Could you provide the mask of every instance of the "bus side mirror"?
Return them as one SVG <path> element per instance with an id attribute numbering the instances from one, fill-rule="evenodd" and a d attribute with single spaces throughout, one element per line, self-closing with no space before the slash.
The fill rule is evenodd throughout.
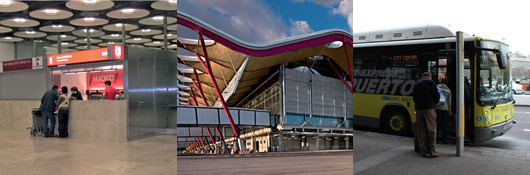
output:
<path id="1" fill-rule="evenodd" d="M 498 65 L 500 69 L 505 69 L 506 67 L 506 57 L 503 55 L 501 51 L 497 51 L 495 52 L 496 56 Z"/>

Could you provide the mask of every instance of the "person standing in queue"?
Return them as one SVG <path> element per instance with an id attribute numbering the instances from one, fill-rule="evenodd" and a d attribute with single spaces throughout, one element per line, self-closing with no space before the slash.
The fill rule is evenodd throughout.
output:
<path id="1" fill-rule="evenodd" d="M 440 97 L 437 86 L 431 79 L 431 73 L 426 72 L 423 73 L 421 78 L 417 81 L 413 87 L 413 100 L 415 104 L 416 118 L 416 134 L 418 138 L 420 154 L 424 157 L 432 158 L 441 156 L 436 152 L 436 140 L 437 134 L 436 121 L 437 119 L 435 109 L 436 104 L 438 104 Z"/>
<path id="2" fill-rule="evenodd" d="M 78 88 L 74 86 L 70 89 L 71 91 L 71 97 L 74 98 L 76 99 L 74 100 L 83 100 L 82 95 L 78 90 Z"/>
<path id="3" fill-rule="evenodd" d="M 116 95 L 119 94 L 119 91 L 111 86 L 111 82 L 109 81 L 105 81 L 105 85 L 106 87 L 103 93 L 104 98 L 107 100 L 114 100 L 116 99 Z"/>
<path id="4" fill-rule="evenodd" d="M 70 101 L 70 97 L 68 97 L 68 88 L 64 85 L 61 89 L 62 94 L 59 97 L 57 101 L 58 109 L 58 118 L 59 124 L 58 128 L 59 136 L 60 138 L 64 138 L 68 137 L 68 117 L 69 119 L 68 113 Z"/>
<path id="5" fill-rule="evenodd" d="M 436 111 L 439 131 L 441 132 L 440 142 L 443 144 L 447 144 L 447 135 L 449 116 L 452 116 L 451 105 L 451 91 L 447 85 L 447 79 L 443 79 L 438 85 L 438 87 L 440 90 L 440 92 L 444 93 L 445 101 L 445 103 L 441 102 L 440 101 L 436 107 Z M 439 95 L 442 97 L 442 94 Z"/>
<path id="6" fill-rule="evenodd" d="M 54 112 L 56 108 L 56 102 L 59 96 L 58 92 L 58 86 L 54 85 L 51 89 L 46 92 L 45 93 L 41 99 L 41 104 L 40 109 L 42 113 L 43 127 L 43 133 L 44 137 L 50 137 L 54 136 L 55 124 L 56 121 L 55 118 Z M 50 120 L 50 124 L 51 124 L 50 128 L 48 128 L 48 120 Z"/>

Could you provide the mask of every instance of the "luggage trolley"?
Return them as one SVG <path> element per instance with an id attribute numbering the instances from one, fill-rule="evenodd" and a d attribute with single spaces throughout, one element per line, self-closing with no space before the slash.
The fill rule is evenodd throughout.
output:
<path id="1" fill-rule="evenodd" d="M 32 109 L 33 127 L 26 128 L 30 130 L 30 135 L 34 137 L 37 136 L 42 136 L 43 134 L 43 133 L 42 114 L 39 108 L 34 108 Z"/>

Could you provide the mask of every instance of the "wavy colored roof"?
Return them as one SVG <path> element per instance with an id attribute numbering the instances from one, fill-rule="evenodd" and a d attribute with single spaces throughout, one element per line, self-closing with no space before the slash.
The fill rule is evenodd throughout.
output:
<path id="1" fill-rule="evenodd" d="M 181 26 L 186 27 L 194 31 L 200 32 L 211 41 L 206 42 L 206 48 L 208 56 L 211 61 L 212 70 L 221 91 L 225 94 L 231 92 L 228 98 L 224 95 L 229 107 L 237 103 L 255 85 L 260 83 L 260 79 L 269 74 L 272 67 L 277 66 L 283 63 L 299 61 L 313 56 L 320 55 L 328 57 L 332 60 L 345 72 L 349 72 L 348 67 L 352 67 L 353 51 L 353 42 L 352 35 L 342 30 L 326 30 L 302 35 L 275 42 L 263 44 L 251 44 L 240 40 L 213 27 L 200 20 L 190 16 L 184 13 L 178 12 L 177 21 Z M 211 106 L 218 99 L 208 74 L 199 74 L 201 86 Z M 196 69 L 200 72 L 207 72 L 198 61 L 199 60 L 184 56 L 180 57 L 184 64 Z M 197 40 L 179 38 L 179 47 L 194 52 L 197 48 Z M 343 43 L 341 47 L 337 48 L 330 48 L 325 45 L 339 40 Z M 195 90 L 195 95 L 200 103 L 204 105 L 203 101 L 199 93 Z M 197 79 L 190 73 L 184 73 L 184 75 L 192 79 Z M 198 49 L 198 54 L 204 56 L 202 49 Z M 348 66 L 346 51 L 349 55 L 350 62 Z M 193 84 L 184 82 L 183 84 L 193 87 Z M 235 83 L 230 81 L 238 80 Z"/>

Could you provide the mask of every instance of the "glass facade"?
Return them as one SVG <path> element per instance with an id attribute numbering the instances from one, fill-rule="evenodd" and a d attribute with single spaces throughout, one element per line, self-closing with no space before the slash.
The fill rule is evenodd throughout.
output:
<path id="1" fill-rule="evenodd" d="M 281 87 L 279 83 L 275 83 L 275 84 L 257 96 L 245 105 L 244 104 L 243 108 L 251 109 L 266 110 L 271 112 L 271 115 L 281 115 L 281 99 L 280 97 Z"/>
<path id="2" fill-rule="evenodd" d="M 353 128 L 353 123 L 352 119 L 348 119 L 344 120 L 344 118 L 331 117 L 325 116 L 315 116 L 311 117 L 307 114 L 303 114 L 287 113 L 285 118 L 284 119 L 283 124 L 286 125 L 302 125 L 306 120 L 307 122 L 304 126 L 322 127 L 325 128 Z"/>

